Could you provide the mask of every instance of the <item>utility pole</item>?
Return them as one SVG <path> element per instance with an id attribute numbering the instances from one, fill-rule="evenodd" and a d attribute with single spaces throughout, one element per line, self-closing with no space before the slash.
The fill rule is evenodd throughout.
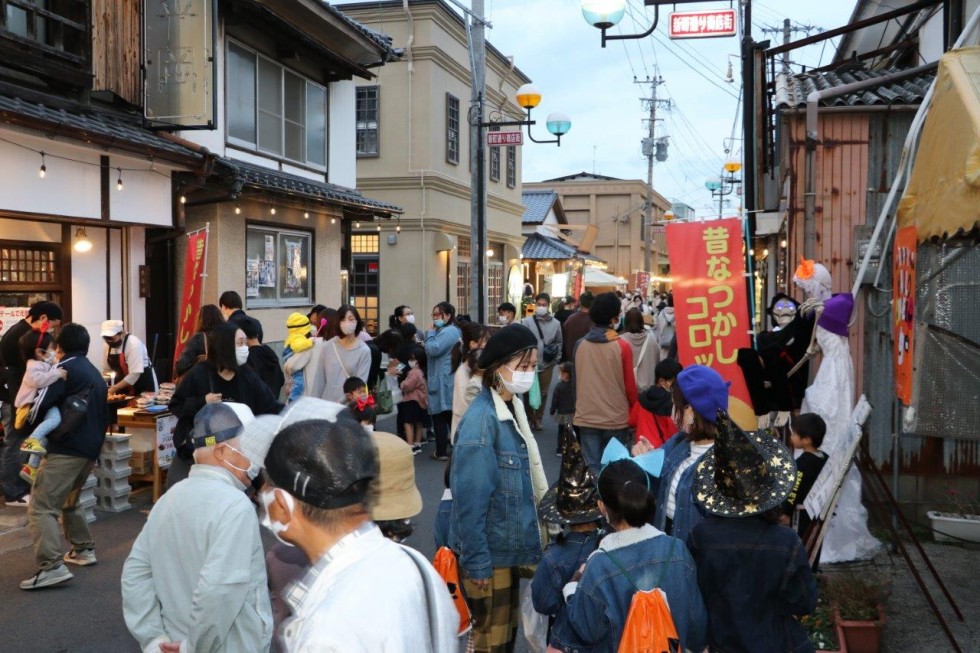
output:
<path id="1" fill-rule="evenodd" d="M 470 134 L 471 198 L 471 271 L 469 312 L 473 320 L 481 324 L 487 324 L 487 235 L 486 212 L 487 198 L 486 181 L 485 130 L 481 125 L 484 121 L 484 109 L 486 66 L 486 54 L 484 0 L 472 0 L 471 12 L 468 17 L 471 59 L 471 105 L 469 114 Z"/>
<path id="2" fill-rule="evenodd" d="M 665 82 L 656 72 L 653 79 L 648 78 L 642 81 L 634 80 L 635 84 L 650 84 L 651 97 L 640 99 L 647 103 L 650 114 L 648 120 L 648 136 L 644 144 L 643 151 L 648 160 L 647 181 L 647 193 L 643 225 L 644 259 L 644 267 L 646 272 L 653 276 L 655 267 L 659 265 L 659 254 L 652 262 L 653 239 L 652 235 L 653 181 L 655 150 L 656 113 L 659 105 L 670 106 L 670 99 L 657 99 L 657 88 Z"/>

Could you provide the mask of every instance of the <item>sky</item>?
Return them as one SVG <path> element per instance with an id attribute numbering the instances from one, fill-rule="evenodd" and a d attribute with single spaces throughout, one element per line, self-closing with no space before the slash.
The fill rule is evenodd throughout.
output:
<path id="1" fill-rule="evenodd" d="M 669 136 L 668 161 L 654 163 L 654 188 L 664 197 L 694 206 L 698 214 L 710 213 L 717 205 L 703 185 L 707 177 L 717 177 L 730 147 L 732 157 L 741 155 L 740 77 L 739 44 L 737 37 L 672 41 L 666 37 L 667 16 L 673 6 L 662 6 L 660 23 L 652 36 L 637 40 L 613 41 L 602 49 L 599 30 L 589 25 L 582 16 L 579 0 L 484 0 L 486 14 L 493 27 L 487 31 L 487 40 L 506 56 L 513 56 L 517 67 L 533 81 L 544 97 L 537 111 L 536 137 L 547 137 L 542 120 L 553 110 L 570 115 L 573 129 L 563 138 L 561 146 L 532 144 L 526 139 L 523 148 L 523 182 L 534 182 L 584 171 L 625 179 L 646 179 L 647 163 L 641 152 L 641 139 L 647 136 L 648 111 L 639 99 L 650 96 L 650 85 L 633 83 L 660 76 L 665 83 L 658 87 L 658 99 L 669 98 L 673 107 L 657 109 L 656 137 Z M 846 24 L 855 5 L 855 0 L 822 0 L 818 2 L 779 0 L 752 0 L 753 38 L 781 42 L 783 36 L 763 33 L 764 28 L 782 28 L 783 18 L 791 18 L 795 31 L 792 41 Z M 629 10 L 620 24 L 610 30 L 611 34 L 644 32 L 653 21 L 653 7 L 644 8 L 641 0 L 629 0 Z M 839 38 L 792 53 L 793 71 L 831 62 Z M 684 11 L 731 7 L 730 1 L 677 5 Z M 734 82 L 725 81 L 730 58 L 733 68 Z"/>

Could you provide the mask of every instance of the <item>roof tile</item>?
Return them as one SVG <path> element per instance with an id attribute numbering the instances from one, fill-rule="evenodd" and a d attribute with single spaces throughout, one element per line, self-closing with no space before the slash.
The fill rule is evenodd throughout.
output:
<path id="1" fill-rule="evenodd" d="M 871 70 L 849 64 L 835 70 L 805 73 L 796 75 L 777 74 L 774 97 L 775 107 L 806 107 L 807 97 L 811 92 L 836 88 L 844 85 L 882 77 L 901 70 L 896 68 L 883 70 Z M 917 104 L 921 102 L 935 78 L 935 72 L 927 72 L 910 79 L 873 86 L 854 93 L 822 100 L 820 106 L 865 106 L 895 104 Z"/>

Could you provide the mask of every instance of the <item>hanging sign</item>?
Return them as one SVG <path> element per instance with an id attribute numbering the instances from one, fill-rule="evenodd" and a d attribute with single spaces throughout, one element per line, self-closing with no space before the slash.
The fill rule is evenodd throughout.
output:
<path id="1" fill-rule="evenodd" d="M 749 317 L 742 251 L 742 225 L 738 218 L 731 218 L 699 223 L 673 223 L 666 226 L 666 234 L 671 273 L 679 360 L 684 367 L 695 364 L 713 367 L 730 385 L 729 413 L 742 428 L 756 430 L 757 423 L 742 372 L 737 363 L 738 349 L 751 347 Z"/>
<path id="2" fill-rule="evenodd" d="M 893 346 L 894 375 L 896 396 L 907 406 L 911 404 L 913 376 L 912 356 L 913 352 L 915 282 L 915 271 L 917 236 L 915 225 L 899 229 L 896 234 L 894 247 L 893 296 L 894 329 Z"/>
<path id="3" fill-rule="evenodd" d="M 207 228 L 188 234 L 188 245 L 185 258 L 183 290 L 179 306 L 181 311 L 179 315 L 177 337 L 174 355 L 174 363 L 178 360 L 183 349 L 190 338 L 195 332 L 197 318 L 201 305 L 205 272 L 208 230 Z"/>
<path id="4" fill-rule="evenodd" d="M 734 9 L 679 12 L 674 12 L 669 15 L 668 26 L 668 34 L 671 39 L 709 38 L 735 36 L 737 26 L 736 13 Z"/>
<path id="5" fill-rule="evenodd" d="M 518 146 L 523 145 L 523 132 L 519 131 L 507 131 L 499 132 L 487 132 L 486 137 L 488 146 L 492 147 L 507 146 Z"/>

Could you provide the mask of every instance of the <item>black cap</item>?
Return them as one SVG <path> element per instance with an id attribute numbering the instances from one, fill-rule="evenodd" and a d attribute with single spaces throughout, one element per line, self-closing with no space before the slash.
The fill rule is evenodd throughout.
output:
<path id="1" fill-rule="evenodd" d="M 494 363 L 507 360 L 520 352 L 537 347 L 537 338 L 529 329 L 521 324 L 513 323 L 498 330 L 489 340 L 478 360 L 478 367 L 486 368 Z"/>

